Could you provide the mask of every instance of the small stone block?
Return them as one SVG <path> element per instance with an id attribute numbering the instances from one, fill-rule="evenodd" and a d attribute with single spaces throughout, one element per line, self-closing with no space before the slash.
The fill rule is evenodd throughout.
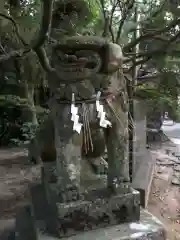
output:
<path id="1" fill-rule="evenodd" d="M 58 227 L 57 221 L 58 217 L 57 216 L 57 211 L 55 203 L 53 204 L 48 202 L 45 194 L 45 190 L 43 185 L 41 184 L 34 186 L 31 187 L 31 194 L 32 204 L 35 216 L 36 219 L 38 223 L 42 223 L 37 226 L 42 229 L 42 228 L 50 234 L 54 236 L 58 236 L 57 225 Z M 42 227 L 39 226 L 42 225 Z"/>
<path id="2" fill-rule="evenodd" d="M 140 199 L 138 191 L 133 190 L 132 192 L 125 194 L 121 194 L 113 195 L 109 197 L 94 197 L 94 200 L 77 201 L 69 203 L 57 203 L 57 205 L 59 216 L 59 237 L 71 236 L 80 232 L 104 227 L 118 224 L 126 222 L 135 221 L 139 220 L 140 212 Z"/>
<path id="3" fill-rule="evenodd" d="M 16 219 L 15 230 L 15 239 L 18 240 L 36 240 L 38 239 L 37 234 L 35 223 L 35 220 L 33 215 L 32 212 L 31 206 L 28 205 L 24 207 L 21 212 L 17 215 Z"/>

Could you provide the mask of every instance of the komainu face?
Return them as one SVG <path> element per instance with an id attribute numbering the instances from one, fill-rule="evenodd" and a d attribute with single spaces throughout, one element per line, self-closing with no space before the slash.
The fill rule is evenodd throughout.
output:
<path id="1" fill-rule="evenodd" d="M 86 96 L 87 97 L 92 96 L 96 91 L 101 89 L 102 92 L 108 89 L 108 87 L 111 83 L 111 76 L 118 71 L 118 70 L 122 65 L 122 52 L 120 46 L 115 44 L 109 43 L 103 38 L 94 37 L 86 36 L 78 36 L 65 39 L 63 43 L 58 45 L 53 49 L 52 56 L 52 66 L 55 70 L 56 76 L 56 84 L 58 83 L 65 88 L 65 91 L 69 92 L 73 92 L 77 93 L 76 95 L 80 94 L 82 98 Z"/>

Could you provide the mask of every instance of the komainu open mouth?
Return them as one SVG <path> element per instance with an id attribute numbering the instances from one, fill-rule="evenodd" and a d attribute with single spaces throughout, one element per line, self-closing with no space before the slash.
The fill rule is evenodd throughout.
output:
<path id="1" fill-rule="evenodd" d="M 57 49 L 56 52 L 56 60 L 54 66 L 54 67 L 63 75 L 59 76 L 64 78 L 64 75 L 68 75 L 65 77 L 68 79 L 73 77 L 74 79 L 79 78 L 87 78 L 96 73 L 100 70 L 102 61 L 100 56 L 96 52 L 89 50 L 81 50 L 77 51 L 77 50 L 73 52 L 72 50 L 70 51 L 61 51 Z"/>

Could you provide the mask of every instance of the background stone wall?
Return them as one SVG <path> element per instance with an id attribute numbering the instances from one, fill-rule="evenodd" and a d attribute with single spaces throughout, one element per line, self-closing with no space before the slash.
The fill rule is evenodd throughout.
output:
<path id="1" fill-rule="evenodd" d="M 139 167 L 139 163 L 140 165 L 147 151 L 146 146 L 146 122 L 147 124 L 146 115 L 146 105 L 142 102 L 135 100 L 134 103 L 134 144 L 133 151 L 134 149 L 133 156 L 133 174 L 136 172 Z"/>
<path id="2" fill-rule="evenodd" d="M 147 107 L 144 102 L 142 102 L 135 100 L 134 103 L 134 128 L 133 161 L 133 167 L 132 182 L 132 186 L 136 189 L 140 191 L 141 201 L 141 205 L 144 207 L 148 206 L 147 205 L 148 199 L 151 186 L 152 179 L 154 168 L 155 163 L 153 162 L 150 151 L 147 148 L 147 120 L 146 113 Z"/>

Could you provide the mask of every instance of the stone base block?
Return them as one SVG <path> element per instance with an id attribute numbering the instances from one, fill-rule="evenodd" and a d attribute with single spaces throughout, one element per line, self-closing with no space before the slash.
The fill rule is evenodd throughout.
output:
<path id="1" fill-rule="evenodd" d="M 104 196 L 98 197 L 98 190 L 96 197 L 94 193 L 92 200 L 90 197 L 83 201 L 79 201 L 73 202 L 67 204 L 63 203 L 57 203 L 58 212 L 59 230 L 59 237 L 70 236 L 78 233 L 82 231 L 86 231 L 127 222 L 139 220 L 140 214 L 140 204 L 139 193 L 133 189 L 132 191 L 123 195 L 121 194 L 114 195 L 108 196 Z"/>
<path id="2" fill-rule="evenodd" d="M 136 240 L 166 240 L 166 232 L 164 227 L 160 221 L 148 212 L 145 210 L 141 210 L 140 220 L 139 221 L 116 225 L 104 228 L 83 232 L 80 233 L 70 237 L 60 238 L 63 240 L 131 240 L 129 239 Z M 43 232 L 38 232 L 37 235 L 37 239 L 40 240 L 57 240 L 60 239 L 55 237 L 49 236 Z M 36 240 L 32 238 L 27 238 L 25 237 L 24 239 L 20 238 L 20 240 Z M 19 240 L 18 236 L 17 235 L 15 240 Z M 27 235 L 28 237 L 28 232 Z"/>
<path id="3" fill-rule="evenodd" d="M 87 239 L 98 240 L 126 240 L 133 239 L 146 240 L 144 239 L 151 240 L 165 240 L 166 238 L 166 232 L 161 222 L 156 218 L 145 210 L 141 210 L 141 214 L 140 221 L 122 224 L 100 229 L 79 234 L 70 238 L 62 238 L 62 240 L 83 240 Z M 45 238 L 41 240 L 49 240 L 51 239 Z"/>
<path id="4" fill-rule="evenodd" d="M 86 231 L 127 222 L 134 221 L 138 221 L 140 216 L 140 203 L 139 192 L 135 190 L 131 189 L 128 193 L 124 194 L 118 193 L 115 195 L 109 193 L 107 189 L 95 190 L 85 195 L 83 200 L 75 201 L 67 203 L 61 203 L 54 201 L 50 201 L 45 197 L 45 193 L 43 189 L 43 185 L 33 187 L 31 192 L 32 198 L 32 214 L 35 219 L 37 229 L 43 231 L 52 236 L 60 238 L 74 235 L 80 233 L 78 232 Z"/>

